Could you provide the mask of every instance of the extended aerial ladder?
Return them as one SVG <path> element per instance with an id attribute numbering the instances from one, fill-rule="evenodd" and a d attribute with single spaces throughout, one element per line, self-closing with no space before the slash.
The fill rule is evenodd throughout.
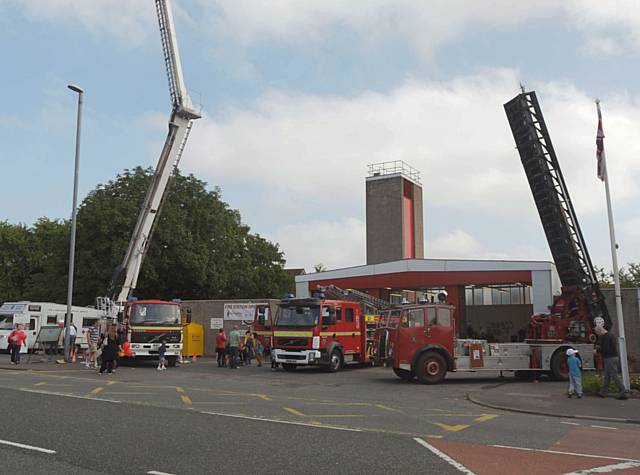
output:
<path id="1" fill-rule="evenodd" d="M 562 286 L 562 294 L 554 299 L 549 317 L 533 317 L 530 337 L 542 339 L 564 339 L 572 341 L 595 341 L 592 329 L 598 319 L 602 319 L 606 328 L 610 328 L 611 320 L 578 222 L 538 100 L 534 91 L 523 92 L 504 105 L 505 110 L 516 144 L 540 217 Z"/>
<path id="2" fill-rule="evenodd" d="M 194 106 L 184 83 L 170 0 L 156 0 L 155 2 L 170 93 L 172 109 L 168 125 L 168 133 L 150 185 L 140 211 L 129 245 L 122 263 L 117 267 L 113 275 L 110 288 L 112 293 L 111 299 L 118 303 L 126 301 L 131 292 L 136 286 L 141 266 L 149 245 L 157 217 L 161 209 L 169 181 L 180 160 L 194 120 L 201 117 Z"/>

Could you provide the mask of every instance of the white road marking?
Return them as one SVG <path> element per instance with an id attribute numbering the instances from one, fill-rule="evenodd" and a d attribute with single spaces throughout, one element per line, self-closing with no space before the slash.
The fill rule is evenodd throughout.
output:
<path id="1" fill-rule="evenodd" d="M 153 471 L 148 471 L 147 474 L 152 475 L 175 475 L 167 472 L 166 472 L 151 470 Z"/>
<path id="2" fill-rule="evenodd" d="M 114 403 L 122 403 L 118 400 L 107 399 L 94 397 L 74 395 L 75 394 L 53 392 L 38 390 L 33 390 L 24 388 L 20 388 L 20 391 L 39 394 L 57 396 L 96 401 Z"/>
<path id="3" fill-rule="evenodd" d="M 595 428 L 604 429 L 613 430 L 617 430 L 617 428 L 613 427 L 603 426 L 595 425 L 591 425 L 591 427 Z"/>
<path id="4" fill-rule="evenodd" d="M 439 457 L 443 460 L 451 465 L 457 469 L 461 472 L 468 475 L 475 475 L 475 473 L 470 470 L 463 465 L 453 459 L 446 454 L 439 450 L 435 447 L 428 443 L 423 439 L 415 436 L 414 441 L 415 441 Z"/>
<path id="5" fill-rule="evenodd" d="M 29 445 L 13 442 L 4 440 L 0 440 L 0 444 L 17 447 L 19 448 L 31 450 L 40 452 L 48 454 L 54 454 L 57 452 L 56 451 Z"/>
<path id="6" fill-rule="evenodd" d="M 572 422 L 562 421 L 559 423 L 563 424 L 575 426 L 580 426 L 580 424 L 578 423 Z"/>
<path id="7" fill-rule="evenodd" d="M 597 467 L 589 469 L 572 472 L 563 475 L 585 475 L 605 473 L 610 473 L 614 471 L 620 470 L 624 470 L 632 468 L 640 467 L 640 462 L 623 462 L 621 463 L 615 464 Z"/>
<path id="8" fill-rule="evenodd" d="M 205 411 L 200 411 L 200 413 L 218 416 L 252 420 L 264 422 L 268 422 L 302 426 L 316 428 L 338 430 L 356 432 L 364 432 L 360 429 L 343 427 L 320 424 L 316 424 L 281 420 L 242 415 L 211 412 Z"/>
<path id="9" fill-rule="evenodd" d="M 603 459 L 620 461 L 627 462 L 636 462 L 640 463 L 640 460 L 634 459 L 614 457 L 602 455 L 586 454 L 552 450 L 538 449 L 522 447 L 517 447 L 501 445 L 491 445 L 492 447 L 528 451 L 539 452 L 555 454 L 575 456 L 583 457 L 588 458 L 598 458 Z"/>

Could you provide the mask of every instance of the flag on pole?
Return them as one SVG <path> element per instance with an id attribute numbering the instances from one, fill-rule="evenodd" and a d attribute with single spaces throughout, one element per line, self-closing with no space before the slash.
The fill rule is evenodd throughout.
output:
<path id="1" fill-rule="evenodd" d="M 605 177 L 606 164 L 605 160 L 604 141 L 604 136 L 602 124 L 602 117 L 599 100 L 596 100 L 597 109 L 598 117 L 598 122 L 596 143 L 597 171 L 597 175 L 600 180 L 604 181 Z"/>

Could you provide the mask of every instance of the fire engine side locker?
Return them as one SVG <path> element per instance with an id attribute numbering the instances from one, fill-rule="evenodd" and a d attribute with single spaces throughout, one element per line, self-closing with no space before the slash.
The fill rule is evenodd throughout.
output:
<path id="1" fill-rule="evenodd" d="M 569 348 L 577 349 L 582 361 L 582 369 L 589 370 L 595 369 L 593 346 L 589 344 L 553 343 L 500 343 L 490 344 L 483 340 L 457 340 L 455 348 L 455 371 L 480 371 L 484 370 L 525 371 L 529 370 L 550 371 L 553 356 L 559 351 L 563 354 Z M 482 349 L 481 354 L 474 354 L 473 350 L 477 345 Z M 481 361 L 481 366 L 477 363 Z"/>

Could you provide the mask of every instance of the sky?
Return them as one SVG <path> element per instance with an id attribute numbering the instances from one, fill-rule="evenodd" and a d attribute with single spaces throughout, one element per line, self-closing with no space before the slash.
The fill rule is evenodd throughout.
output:
<path id="1" fill-rule="evenodd" d="M 595 139 L 597 120 L 594 98 L 601 100 L 620 263 L 640 262 L 640 134 L 639 85 L 640 3 L 633 1 L 453 0 L 173 0 L 175 20 L 185 80 L 195 102 L 202 106 L 203 118 L 195 122 L 179 168 L 222 190 L 222 197 L 253 231 L 279 244 L 290 267 L 343 267 L 365 264 L 364 190 L 367 164 L 402 159 L 423 173 L 425 258 L 550 260 L 551 256 L 502 106 L 519 92 L 521 85 L 536 91 L 594 264 L 608 269 L 612 267 L 603 183 L 596 178 Z M 155 166 L 165 137 L 170 103 L 154 6 L 152 0 L 0 0 L 0 53 L 3 59 L 0 169 L 2 173 L 0 220 L 31 225 L 40 217 L 68 218 L 71 208 L 77 95 L 65 87 L 72 82 L 86 90 L 81 145 L 80 200 L 97 185 L 134 166 Z"/>

